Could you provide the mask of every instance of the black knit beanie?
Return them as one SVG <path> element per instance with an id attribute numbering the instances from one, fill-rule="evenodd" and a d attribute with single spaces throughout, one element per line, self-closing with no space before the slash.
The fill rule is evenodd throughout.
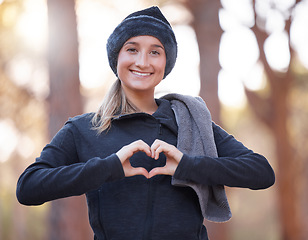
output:
<path id="1" fill-rule="evenodd" d="M 176 61 L 177 53 L 177 44 L 175 36 L 170 24 L 161 12 L 159 8 L 154 6 L 140 11 L 135 12 L 127 16 L 115 29 L 108 39 L 107 44 L 107 51 L 109 63 L 112 70 L 117 76 L 117 64 L 119 51 L 127 40 L 133 37 L 144 35 L 147 35 L 155 37 L 160 40 L 163 45 L 165 49 L 166 57 L 166 64 L 164 78 L 170 73 L 174 66 Z"/>

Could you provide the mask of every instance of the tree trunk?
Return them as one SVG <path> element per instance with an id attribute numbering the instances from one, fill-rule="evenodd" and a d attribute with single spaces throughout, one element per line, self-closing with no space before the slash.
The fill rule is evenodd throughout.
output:
<path id="1" fill-rule="evenodd" d="M 49 107 L 49 131 L 50 137 L 54 136 L 69 117 L 81 114 L 83 110 L 82 101 L 79 89 L 80 85 L 79 78 L 78 49 L 78 40 L 75 7 L 75 2 L 72 0 L 48 0 L 49 40 L 49 64 L 50 94 L 48 99 Z M 70 197 L 72 198 L 63 199 L 52 202 L 50 213 L 50 229 L 49 240 L 81 240 L 90 239 L 90 231 L 85 199 L 84 197 Z"/>
<path id="2" fill-rule="evenodd" d="M 271 74 L 270 83 L 271 94 L 269 99 L 261 99 L 256 93 L 246 90 L 246 94 L 250 104 L 257 116 L 259 118 L 267 125 L 272 132 L 275 140 L 277 164 L 276 179 L 278 187 L 278 208 L 280 215 L 282 234 L 282 240 L 302 240 L 302 229 L 298 210 L 299 200 L 298 192 L 296 186 L 297 186 L 299 169 L 298 170 L 299 162 L 293 157 L 295 156 L 294 151 L 289 141 L 290 137 L 287 126 L 287 122 L 289 117 L 288 104 L 287 102 L 290 85 L 293 81 L 292 77 L 287 75 L 283 77 L 277 75 Z M 262 111 L 259 106 L 267 106 Z"/>
<path id="3" fill-rule="evenodd" d="M 219 47 L 222 30 L 219 24 L 219 18 L 218 13 L 221 6 L 220 1 L 212 0 L 188 0 L 186 3 L 187 8 L 189 9 L 194 17 L 192 24 L 192 26 L 196 33 L 200 57 L 200 82 L 201 80 L 200 96 L 205 100 L 213 119 L 216 123 L 221 124 L 220 115 L 220 102 L 218 96 L 218 74 L 221 68 L 219 62 Z M 228 239 L 227 234 L 227 223 L 219 224 L 205 221 L 208 233 L 210 239 L 219 240 L 224 240 Z"/>
<path id="4" fill-rule="evenodd" d="M 200 95 L 206 102 L 208 107 L 211 112 L 213 120 L 220 124 L 220 102 L 218 96 L 218 74 L 221 68 L 219 62 L 219 47 L 222 30 L 219 24 L 219 18 L 218 13 L 221 6 L 220 1 L 212 0 L 191 0 L 186 3 L 194 18 L 192 25 L 196 33 L 200 57 L 200 78 L 201 82 Z"/>
<path id="5" fill-rule="evenodd" d="M 298 208 L 299 203 L 299 198 L 297 188 L 297 184 L 299 169 L 299 162 L 295 157 L 295 152 L 289 141 L 290 137 L 288 129 L 288 123 L 289 115 L 288 102 L 289 92 L 294 81 L 294 77 L 290 66 L 286 73 L 278 73 L 272 70 L 268 63 L 265 55 L 264 46 L 265 41 L 268 37 L 267 33 L 263 31 L 256 24 L 252 29 L 256 36 L 260 52 L 260 60 L 263 64 L 270 88 L 270 93 L 268 98 L 262 98 L 257 93 L 246 90 L 246 94 L 249 102 L 256 115 L 267 125 L 272 132 L 276 143 L 276 153 L 277 163 L 276 180 L 278 187 L 278 198 L 282 235 L 283 240 L 303 240 L 303 228 L 301 225 Z M 285 29 L 290 37 L 291 17 L 286 22 Z M 291 67 L 294 60 L 294 52 L 290 46 L 289 47 L 291 57 L 290 62 Z M 253 3 L 255 9 L 255 0 Z M 257 19 L 255 11 L 255 20 Z"/>

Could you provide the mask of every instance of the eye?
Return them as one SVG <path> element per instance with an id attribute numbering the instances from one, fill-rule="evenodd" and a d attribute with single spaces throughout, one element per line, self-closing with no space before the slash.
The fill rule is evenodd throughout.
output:
<path id="1" fill-rule="evenodd" d="M 160 55 L 160 52 L 155 50 L 154 50 L 150 52 L 150 54 L 155 55 Z"/>
<path id="2" fill-rule="evenodd" d="M 134 53 L 138 51 L 137 50 L 136 48 L 128 48 L 127 51 L 128 52 Z"/>

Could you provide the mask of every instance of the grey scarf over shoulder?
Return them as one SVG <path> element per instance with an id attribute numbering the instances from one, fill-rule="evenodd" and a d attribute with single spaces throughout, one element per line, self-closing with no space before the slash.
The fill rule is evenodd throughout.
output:
<path id="1" fill-rule="evenodd" d="M 162 98 L 170 101 L 172 109 L 173 109 L 178 126 L 178 139 L 177 148 L 184 153 L 190 156 L 202 156 L 217 157 L 217 151 L 214 139 L 211 115 L 204 101 L 199 97 L 194 97 L 177 94 L 169 94 L 162 97 Z M 219 222 L 224 222 L 229 220 L 232 216 L 226 195 L 225 190 L 223 185 L 209 186 L 190 181 L 185 181 L 172 178 L 172 185 L 177 186 L 188 186 L 194 189 L 198 197 L 202 213 L 204 218 L 210 221 Z"/>

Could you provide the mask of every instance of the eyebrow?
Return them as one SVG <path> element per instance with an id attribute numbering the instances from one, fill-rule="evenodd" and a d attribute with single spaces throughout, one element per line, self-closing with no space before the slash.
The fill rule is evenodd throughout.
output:
<path id="1" fill-rule="evenodd" d="M 123 46 L 129 45 L 127 44 L 139 45 L 139 43 L 137 42 L 129 41 L 131 42 L 126 42 Z M 156 44 L 152 44 L 151 46 L 153 47 L 162 48 L 164 51 L 164 47 L 160 45 Z"/>

